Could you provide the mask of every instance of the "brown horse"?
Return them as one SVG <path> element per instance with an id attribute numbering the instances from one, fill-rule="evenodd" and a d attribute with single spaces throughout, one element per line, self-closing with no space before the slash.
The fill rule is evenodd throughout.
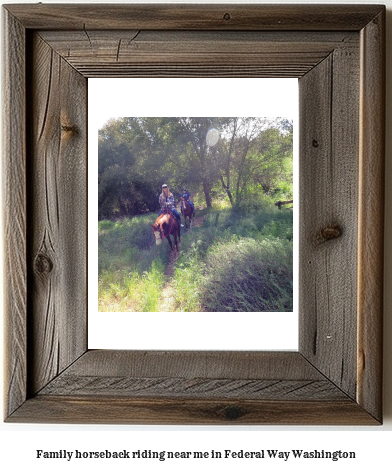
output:
<path id="1" fill-rule="evenodd" d="M 169 243 L 172 251 L 173 250 L 173 246 L 169 235 L 173 235 L 175 248 L 178 252 L 177 236 L 180 243 L 181 241 L 181 237 L 180 232 L 181 228 L 178 222 L 171 214 L 170 210 L 164 210 L 153 225 L 151 224 L 156 241 L 156 245 L 160 245 L 166 236 Z"/>
<path id="2" fill-rule="evenodd" d="M 187 224 L 187 216 L 189 219 L 189 225 L 191 228 L 192 222 L 192 218 L 193 212 L 191 207 L 184 197 L 181 197 L 180 200 L 181 202 L 182 212 L 184 219 L 186 228 L 188 227 Z"/>

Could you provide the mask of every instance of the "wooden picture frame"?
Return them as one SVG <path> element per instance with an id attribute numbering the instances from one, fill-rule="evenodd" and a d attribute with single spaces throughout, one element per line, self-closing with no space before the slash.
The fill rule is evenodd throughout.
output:
<path id="1" fill-rule="evenodd" d="M 6 321 L 5 420 L 9 422 L 76 423 L 369 425 L 382 423 L 382 294 L 383 272 L 383 193 L 385 89 L 385 6 L 373 5 L 96 5 L 16 4 L 3 6 L 4 36 L 4 143 L 5 315 Z M 299 352 L 129 351 L 87 350 L 87 77 L 298 77 L 300 94 L 300 239 Z"/>

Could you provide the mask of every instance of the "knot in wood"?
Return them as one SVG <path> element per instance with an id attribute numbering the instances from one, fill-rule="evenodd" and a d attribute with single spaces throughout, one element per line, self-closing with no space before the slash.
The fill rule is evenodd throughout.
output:
<path id="1" fill-rule="evenodd" d="M 51 259 L 45 254 L 41 252 L 36 256 L 34 263 L 34 267 L 37 272 L 44 275 L 44 274 L 48 274 L 52 271 L 53 267 L 53 263 Z"/>
<path id="2" fill-rule="evenodd" d="M 319 147 L 319 143 L 317 139 L 313 139 L 312 142 L 312 146 L 315 148 Z"/>
<path id="3" fill-rule="evenodd" d="M 224 20 L 229 21 L 231 19 L 231 15 L 229 13 L 225 13 L 223 17 Z"/>
<path id="4" fill-rule="evenodd" d="M 342 229 L 337 225 L 330 225 L 332 226 L 327 226 L 321 229 L 317 235 L 316 234 L 315 243 L 317 244 L 321 244 L 327 241 L 335 239 L 341 236 L 342 234 Z"/>
<path id="5" fill-rule="evenodd" d="M 229 406 L 224 409 L 224 415 L 227 420 L 235 420 L 239 418 L 244 414 L 240 407 L 234 406 Z"/>
<path id="6" fill-rule="evenodd" d="M 72 125 L 61 125 L 61 129 L 64 133 L 65 132 L 73 134 L 77 133 L 77 127 Z"/>

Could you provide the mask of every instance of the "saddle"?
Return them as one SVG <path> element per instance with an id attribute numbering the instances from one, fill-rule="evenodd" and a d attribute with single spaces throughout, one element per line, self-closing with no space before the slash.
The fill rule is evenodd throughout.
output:
<path id="1" fill-rule="evenodd" d="M 175 215 L 172 210 L 168 209 L 169 208 L 165 208 L 162 210 L 162 214 L 170 214 L 173 219 L 177 221 L 177 219 Z"/>

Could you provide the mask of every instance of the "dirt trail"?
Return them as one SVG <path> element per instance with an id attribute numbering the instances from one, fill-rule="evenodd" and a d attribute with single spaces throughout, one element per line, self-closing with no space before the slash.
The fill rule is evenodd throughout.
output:
<path id="1" fill-rule="evenodd" d="M 193 226 L 198 227 L 199 227 L 203 224 L 205 217 L 206 216 L 198 216 L 200 217 L 195 217 L 194 221 Z"/>
<path id="2" fill-rule="evenodd" d="M 175 269 L 175 263 L 179 257 L 180 251 L 171 251 L 169 258 L 169 262 L 166 269 L 165 274 L 167 282 L 163 288 L 159 306 L 158 312 L 174 312 L 174 289 L 171 284 L 171 279 L 174 273 Z M 205 216 L 199 216 L 194 219 L 192 227 L 199 227 L 204 223 Z M 182 235 L 186 235 L 187 232 L 191 231 L 191 229 L 186 229 L 185 226 L 182 230 Z M 181 243 L 179 247 L 181 250 Z"/>

